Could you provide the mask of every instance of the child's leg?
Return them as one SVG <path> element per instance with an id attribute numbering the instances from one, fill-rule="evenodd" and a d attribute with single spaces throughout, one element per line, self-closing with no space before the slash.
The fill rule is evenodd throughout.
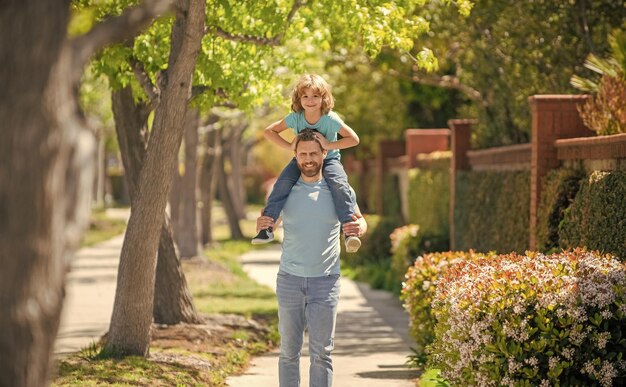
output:
<path id="1" fill-rule="evenodd" d="M 298 180 L 301 174 L 294 157 L 286 167 L 285 167 L 276 181 L 268 199 L 267 205 L 263 211 L 263 215 L 271 217 L 276 221 L 278 218 L 285 204 L 291 190 Z"/>
<path id="2" fill-rule="evenodd" d="M 333 199 L 335 207 L 339 220 L 342 224 L 353 221 L 352 217 L 355 213 L 356 203 L 356 197 L 348 182 L 347 176 L 339 159 L 325 159 L 323 166 L 323 175 L 330 189 Z"/>

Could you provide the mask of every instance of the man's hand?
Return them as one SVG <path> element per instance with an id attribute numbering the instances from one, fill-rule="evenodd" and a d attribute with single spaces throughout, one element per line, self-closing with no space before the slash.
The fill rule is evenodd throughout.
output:
<path id="1" fill-rule="evenodd" d="M 344 234 L 348 236 L 355 236 L 359 237 L 363 235 L 367 230 L 367 223 L 361 214 L 357 214 L 352 217 L 353 221 L 344 224 L 343 227 Z"/>
<path id="2" fill-rule="evenodd" d="M 260 230 L 269 228 L 270 227 L 274 228 L 274 221 L 271 217 L 265 216 L 261 216 L 257 218 L 256 230 L 257 234 Z"/>

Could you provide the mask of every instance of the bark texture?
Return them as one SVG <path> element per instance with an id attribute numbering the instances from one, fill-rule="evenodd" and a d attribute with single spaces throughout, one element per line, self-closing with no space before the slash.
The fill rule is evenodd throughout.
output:
<path id="1" fill-rule="evenodd" d="M 47 2 L 6 0 L 0 6 L 0 62 L 0 121 L 2 125 L 2 138 L 0 145 L 0 299 L 0 386 L 20 387 L 27 386 L 40 387 L 48 384 L 51 355 L 59 324 L 64 292 L 64 282 L 73 254 L 79 243 L 88 220 L 94 175 L 95 147 L 94 137 L 79 113 L 76 93 L 84 65 L 91 55 L 103 45 L 127 37 L 155 16 L 148 8 L 137 7 L 131 19 L 127 13 L 103 22 L 79 39 L 68 40 L 66 36 L 70 1 Z M 150 5 L 170 3 L 151 0 Z"/>
<path id="2" fill-rule="evenodd" d="M 170 205 L 172 209 L 177 208 L 178 217 L 174 231 L 175 238 L 181 258 L 188 258 L 199 256 L 201 252 L 199 237 L 199 228 L 198 224 L 199 220 L 198 204 L 199 196 L 197 178 L 198 147 L 199 111 L 195 108 L 189 107 L 185 120 L 184 137 L 184 174 L 176 179 L 175 185 L 178 185 L 178 195 L 174 198 L 172 194 L 170 197 Z"/>
<path id="3" fill-rule="evenodd" d="M 171 227 L 167 216 L 164 212 L 159 244 L 155 283 L 153 314 L 154 322 L 160 324 L 195 323 L 199 321 L 174 244 Z M 131 88 L 127 87 L 112 93 L 112 106 L 114 115 L 116 130 L 125 171 L 125 177 L 129 190 L 132 209 L 135 196 L 137 195 L 137 184 L 139 175 L 145 159 L 146 140 L 141 130 L 146 128 L 150 108 L 144 104 L 135 104 Z"/>
<path id="4" fill-rule="evenodd" d="M 52 350 L 58 328 L 64 293 L 64 281 L 71 256 L 77 245 L 88 217 L 93 177 L 93 156 L 95 149 L 93 138 L 72 118 L 66 123 L 61 122 L 62 116 L 71 113 L 73 96 L 62 70 L 69 59 L 63 48 L 68 18 L 68 1 L 41 4 L 31 1 L 24 4 L 13 2 L 0 6 L 0 24 L 4 32 L 0 37 L 0 121 L 3 125 L 0 150 L 0 311 L 0 386 L 42 386 L 47 384 Z M 81 157 L 85 165 L 77 164 Z"/>
<path id="5" fill-rule="evenodd" d="M 232 239 L 240 240 L 244 239 L 244 237 L 239 222 L 240 218 L 235 206 L 235 196 L 233 193 L 232 183 L 229 176 L 226 172 L 224 152 L 220 152 L 217 159 L 218 166 L 217 167 L 217 177 L 218 181 L 217 183 L 219 195 L 227 218 Z"/>
<path id="6" fill-rule="evenodd" d="M 209 121 L 204 140 L 204 152 L 201 158 L 200 179 L 200 200 L 201 240 L 204 247 L 213 243 L 212 230 L 212 216 L 213 200 L 215 196 L 217 183 L 217 173 L 218 163 L 221 151 L 221 129 L 216 128 L 214 124 L 219 118 L 214 115 L 209 118 Z"/>
<path id="7" fill-rule="evenodd" d="M 106 348 L 122 355 L 135 355 L 146 356 L 149 350 L 150 328 L 152 321 L 155 278 L 157 253 L 168 193 L 171 187 L 171 170 L 182 139 L 182 127 L 191 91 L 192 76 L 205 26 L 205 0 L 184 0 L 177 3 L 176 16 L 172 29 L 172 44 L 166 77 L 161 94 L 161 101 L 155 112 L 153 128 L 148 144 L 145 163 L 140 173 L 137 196 L 131 214 L 121 253 L 115 301 Z"/>

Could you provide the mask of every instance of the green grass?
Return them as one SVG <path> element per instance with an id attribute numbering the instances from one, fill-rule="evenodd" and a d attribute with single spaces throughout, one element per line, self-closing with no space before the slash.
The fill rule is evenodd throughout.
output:
<path id="1" fill-rule="evenodd" d="M 126 222 L 121 219 L 109 218 L 104 209 L 93 210 L 90 219 L 89 229 L 84 234 L 81 244 L 82 247 L 89 246 L 105 241 L 123 233 L 126 227 Z"/>
<path id="2" fill-rule="evenodd" d="M 207 378 L 201 377 L 198 370 L 177 364 L 163 363 L 154 362 L 142 357 L 127 357 L 121 360 L 115 359 L 100 359 L 88 361 L 73 359 L 73 358 L 60 362 L 58 372 L 60 376 L 52 382 L 52 386 L 135 386 L 140 385 L 149 386 L 199 386 L 206 385 Z"/>

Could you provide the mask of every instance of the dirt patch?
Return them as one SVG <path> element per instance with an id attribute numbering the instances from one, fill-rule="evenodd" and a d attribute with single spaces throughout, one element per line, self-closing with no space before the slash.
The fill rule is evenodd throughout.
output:
<path id="1" fill-rule="evenodd" d="M 249 340 L 256 341 L 261 340 L 270 331 L 267 327 L 256 321 L 239 315 L 219 314 L 202 316 L 203 324 L 153 325 L 151 333 L 151 346 L 165 349 L 174 348 L 181 348 L 193 352 L 201 352 L 219 355 L 223 353 L 228 344 L 238 345 L 238 339 L 232 335 L 236 331 L 246 331 Z"/>

